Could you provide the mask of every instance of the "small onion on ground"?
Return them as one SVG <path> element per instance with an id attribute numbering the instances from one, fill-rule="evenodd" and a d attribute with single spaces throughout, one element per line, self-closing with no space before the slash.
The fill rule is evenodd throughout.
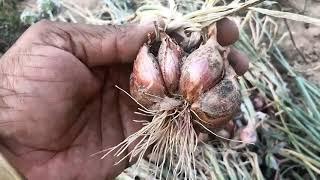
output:
<path id="1" fill-rule="evenodd" d="M 130 94 L 125 92 L 140 105 L 137 113 L 153 118 L 149 121 L 144 121 L 144 127 L 135 133 L 131 135 L 121 143 L 112 148 L 105 150 L 106 154 L 101 158 L 105 157 L 113 151 L 116 157 L 126 153 L 127 147 L 134 142 L 136 147 L 123 158 L 119 162 L 127 158 L 131 161 L 138 156 L 137 165 L 145 156 L 147 150 L 151 148 L 151 152 L 149 160 L 154 162 L 159 168 L 156 172 L 152 172 L 155 176 L 162 173 L 165 165 L 169 168 L 174 177 L 182 176 L 188 179 L 196 179 L 195 168 L 196 163 L 195 156 L 197 153 L 198 138 L 201 133 L 212 133 L 216 134 L 229 124 L 235 114 L 240 111 L 241 96 L 236 73 L 230 65 L 227 59 L 229 52 L 229 47 L 222 47 L 217 41 L 217 31 L 216 24 L 211 24 L 206 31 L 206 38 L 196 38 L 199 42 L 190 43 L 186 40 L 178 42 L 175 38 L 169 35 L 164 30 L 156 29 L 157 38 L 148 40 L 150 41 L 141 47 L 134 64 L 132 73 L 130 77 Z M 192 52 L 185 51 L 192 49 Z M 156 45 L 160 43 L 160 47 Z"/>

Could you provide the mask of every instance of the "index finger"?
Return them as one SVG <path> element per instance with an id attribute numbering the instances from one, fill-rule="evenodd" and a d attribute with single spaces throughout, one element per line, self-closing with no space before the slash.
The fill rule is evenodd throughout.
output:
<path id="1" fill-rule="evenodd" d="M 99 66 L 108 65 L 114 63 L 125 63 L 133 61 L 140 47 L 147 41 L 148 33 L 152 33 L 154 31 L 154 27 L 152 23 L 144 24 L 132 24 L 120 26 L 110 25 L 106 26 L 79 24 L 56 22 L 42 20 L 28 29 L 18 41 L 19 46 L 51 46 L 71 53 L 87 65 L 91 67 L 94 66 Z"/>

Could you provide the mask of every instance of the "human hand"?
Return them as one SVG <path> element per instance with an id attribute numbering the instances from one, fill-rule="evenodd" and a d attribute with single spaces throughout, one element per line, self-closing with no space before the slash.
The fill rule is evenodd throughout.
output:
<path id="1" fill-rule="evenodd" d="M 135 58 L 140 46 L 146 41 L 147 34 L 153 31 L 153 25 L 100 26 L 60 23 L 41 21 L 28 29 L 0 60 L 0 135 L 1 141 L 0 150 L 11 163 L 24 175 L 29 179 L 34 180 L 46 179 L 50 180 L 89 179 L 112 179 L 130 164 L 123 162 L 116 166 L 112 165 L 120 159 L 110 156 L 100 161 L 99 156 L 91 157 L 90 155 L 119 143 L 129 135 L 141 128 L 141 124 L 131 121 L 137 118 L 134 112 L 137 108 L 136 104 L 128 97 L 113 86 L 118 85 L 128 91 L 129 87 L 129 76 L 131 72 L 131 63 Z M 227 20 L 223 20 L 218 23 L 218 41 L 224 45 L 229 45 L 235 42 L 239 36 L 234 25 Z M 230 56 L 230 63 L 238 73 L 247 69 L 247 59 L 237 51 L 233 50 Z"/>

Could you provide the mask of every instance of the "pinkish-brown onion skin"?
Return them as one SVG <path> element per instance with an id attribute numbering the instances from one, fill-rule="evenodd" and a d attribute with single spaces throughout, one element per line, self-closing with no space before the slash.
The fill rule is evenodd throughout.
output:
<path id="1" fill-rule="evenodd" d="M 160 69 L 162 73 L 163 79 L 166 87 L 169 92 L 169 93 L 174 94 L 177 90 L 179 82 L 180 76 L 180 67 L 182 56 L 182 50 L 179 45 L 174 42 L 169 36 L 162 32 L 161 37 L 161 44 L 158 53 L 158 58 Z"/>
<path id="2" fill-rule="evenodd" d="M 240 93 L 239 86 L 234 78 L 230 76 L 224 76 L 226 77 L 222 80 L 211 89 L 200 96 L 198 100 L 193 103 L 191 107 L 194 112 L 200 117 L 200 121 L 208 128 L 213 130 L 214 129 L 218 129 L 222 127 L 227 124 L 240 109 L 241 97 Z M 232 68 L 229 65 L 228 68 Z"/>
<path id="3" fill-rule="evenodd" d="M 134 62 L 133 71 L 130 77 L 130 93 L 138 102 L 147 107 L 149 107 L 158 102 L 159 98 L 153 96 L 161 97 L 165 97 L 165 88 L 160 70 L 157 62 L 155 57 L 150 53 L 149 54 L 149 49 L 147 45 L 143 45 L 140 49 L 136 59 Z"/>
<path id="4" fill-rule="evenodd" d="M 223 75 L 224 69 L 224 61 L 218 49 L 218 44 L 213 38 L 209 38 L 205 45 L 200 46 L 197 50 L 193 51 L 183 62 L 181 70 L 181 74 L 179 86 L 180 93 L 186 98 L 186 100 L 192 103 L 194 101 L 203 93 L 211 88 L 220 81 Z"/>
<path id="5" fill-rule="evenodd" d="M 240 140 L 246 143 L 256 143 L 257 139 L 257 133 L 255 128 L 254 125 L 250 124 L 248 124 L 248 125 L 240 130 Z"/>

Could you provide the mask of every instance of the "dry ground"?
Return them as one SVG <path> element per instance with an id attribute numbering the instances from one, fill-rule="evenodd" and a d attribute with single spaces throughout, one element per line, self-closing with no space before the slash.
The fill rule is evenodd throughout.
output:
<path id="1" fill-rule="evenodd" d="M 310 80 L 320 85 L 320 27 L 303 23 L 290 21 L 292 22 L 288 22 L 291 31 L 295 42 L 297 47 L 301 53 L 301 55 L 294 47 L 292 42 L 289 37 L 284 40 L 280 45 L 283 49 L 290 63 L 294 66 L 296 70 L 302 73 Z M 318 0 L 306 0 L 284 0 L 283 5 L 289 7 L 294 8 L 296 12 L 299 12 L 313 17 L 320 18 L 320 12 L 319 14 L 320 6 L 320 1 Z M 288 32 L 283 22 L 281 28 L 283 32 Z M 303 7 L 306 6 L 306 8 Z"/>

